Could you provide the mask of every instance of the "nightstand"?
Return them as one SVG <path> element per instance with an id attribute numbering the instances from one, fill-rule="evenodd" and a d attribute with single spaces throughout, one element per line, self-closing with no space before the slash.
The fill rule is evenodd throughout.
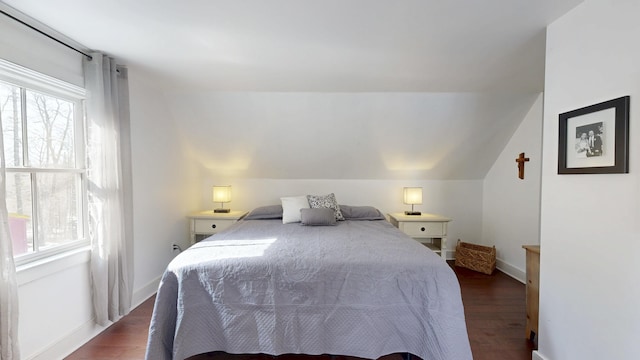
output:
<path id="1" fill-rule="evenodd" d="M 246 211 L 232 211 L 228 213 L 215 213 L 211 210 L 192 213 L 188 217 L 190 220 L 190 237 L 191 245 L 201 240 L 225 229 L 230 226 L 247 213 Z"/>
<path id="2" fill-rule="evenodd" d="M 406 234 L 426 246 L 446 260 L 446 246 L 447 226 L 451 219 L 436 214 L 406 215 L 403 213 L 393 213 L 388 215 L 392 224 Z"/>

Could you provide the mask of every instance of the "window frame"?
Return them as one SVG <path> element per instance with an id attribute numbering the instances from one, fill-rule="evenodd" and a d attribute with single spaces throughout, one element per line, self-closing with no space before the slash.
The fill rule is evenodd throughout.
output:
<path id="1" fill-rule="evenodd" d="M 90 245 L 88 230 L 88 198 L 87 179 L 86 142 L 86 111 L 85 106 L 86 90 L 80 87 L 7 61 L 0 58 L 0 81 L 7 83 L 20 88 L 21 104 L 20 112 L 22 116 L 23 132 L 25 132 L 26 96 L 26 91 L 32 91 L 74 103 L 74 144 L 75 166 L 67 168 L 34 167 L 24 166 L 15 167 L 10 165 L 6 167 L 7 173 L 23 173 L 30 174 L 30 182 L 32 190 L 32 210 L 38 209 L 38 198 L 35 188 L 38 174 L 57 173 L 80 174 L 79 192 L 80 196 L 79 222 L 82 227 L 78 239 L 49 249 L 37 249 L 37 230 L 38 226 L 37 211 L 33 211 L 34 245 L 34 252 L 13 256 L 16 266 L 24 265 L 49 258 Z M 28 144 L 25 137 L 23 148 L 23 164 L 27 164 L 28 158 Z"/>

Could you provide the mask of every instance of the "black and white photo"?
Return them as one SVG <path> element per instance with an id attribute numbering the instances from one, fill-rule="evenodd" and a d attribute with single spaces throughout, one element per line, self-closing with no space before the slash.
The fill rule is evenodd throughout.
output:
<path id="1" fill-rule="evenodd" d="M 604 138 L 604 125 L 602 121 L 594 123 L 576 127 L 576 141 L 575 145 L 576 157 L 581 158 L 603 156 L 604 146 L 603 148 Z"/>
<path id="2" fill-rule="evenodd" d="M 607 173 L 628 173 L 628 162 L 629 96 L 622 97 L 563 113 L 559 117 L 558 174 L 584 174 Z"/>

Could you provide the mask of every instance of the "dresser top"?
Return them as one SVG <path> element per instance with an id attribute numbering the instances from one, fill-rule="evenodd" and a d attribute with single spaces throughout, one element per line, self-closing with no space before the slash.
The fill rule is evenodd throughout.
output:
<path id="1" fill-rule="evenodd" d="M 406 215 L 403 213 L 390 213 L 389 216 L 399 222 L 413 222 L 411 221 L 419 222 L 417 221 L 424 222 L 448 222 L 452 220 L 452 219 L 436 214 L 423 213 L 420 215 Z"/>

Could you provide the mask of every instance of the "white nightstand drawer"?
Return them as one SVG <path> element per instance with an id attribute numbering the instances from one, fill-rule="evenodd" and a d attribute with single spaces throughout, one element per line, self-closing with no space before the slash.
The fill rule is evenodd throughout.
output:
<path id="1" fill-rule="evenodd" d="M 425 245 L 430 249 L 441 256 L 443 260 L 446 260 L 447 254 L 446 240 L 447 232 L 447 225 L 452 219 L 434 214 L 408 215 L 401 213 L 393 213 L 388 215 L 391 223 L 407 235 Z"/>
<path id="2" fill-rule="evenodd" d="M 188 217 L 190 222 L 190 235 L 191 245 L 211 235 L 226 229 L 236 222 L 246 214 L 246 211 L 234 210 L 227 213 L 216 213 L 210 210 L 191 213 Z"/>
<path id="3" fill-rule="evenodd" d="M 230 220 L 208 219 L 194 219 L 194 225 L 195 233 L 216 233 L 221 231 L 227 228 L 237 221 L 235 220 Z"/>
<path id="4" fill-rule="evenodd" d="M 445 235 L 444 230 L 445 224 L 440 222 L 403 222 L 403 231 L 408 235 L 412 237 L 437 237 Z"/>

